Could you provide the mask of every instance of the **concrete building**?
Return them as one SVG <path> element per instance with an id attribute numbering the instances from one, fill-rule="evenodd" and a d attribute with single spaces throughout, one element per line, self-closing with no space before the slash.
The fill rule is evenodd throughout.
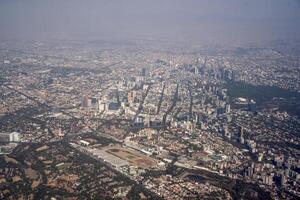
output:
<path id="1" fill-rule="evenodd" d="M 20 142 L 20 134 L 16 132 L 11 132 L 13 133 L 0 133 L 0 142 Z"/>

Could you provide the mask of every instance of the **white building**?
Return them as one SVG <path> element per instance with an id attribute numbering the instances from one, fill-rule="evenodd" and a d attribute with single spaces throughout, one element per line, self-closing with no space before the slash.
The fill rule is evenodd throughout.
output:
<path id="1" fill-rule="evenodd" d="M 20 134 L 17 132 L 13 132 L 9 134 L 10 142 L 20 142 Z"/>

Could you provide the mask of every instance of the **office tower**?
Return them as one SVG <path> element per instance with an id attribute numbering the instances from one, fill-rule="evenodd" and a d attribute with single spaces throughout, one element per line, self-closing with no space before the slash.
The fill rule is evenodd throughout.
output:
<path id="1" fill-rule="evenodd" d="M 105 102 L 99 102 L 98 108 L 99 106 L 99 111 L 105 111 L 106 110 L 106 106 L 107 106 Z"/>
<path id="2" fill-rule="evenodd" d="M 239 142 L 243 144 L 244 144 L 244 128 L 241 126 L 239 126 L 239 134 L 238 132 Z"/>
<path id="3" fill-rule="evenodd" d="M 136 91 L 131 91 L 130 93 L 129 91 L 127 98 L 128 98 L 128 102 L 131 103 L 133 103 L 135 101 L 136 95 Z"/>
<path id="4" fill-rule="evenodd" d="M 199 70 L 198 66 L 195 66 L 194 68 L 194 72 L 195 74 L 199 74 Z"/>
<path id="5" fill-rule="evenodd" d="M 283 187 L 284 187 L 287 181 L 287 179 L 285 175 L 283 174 L 281 174 L 280 177 L 280 186 Z"/>
<path id="6" fill-rule="evenodd" d="M 199 124 L 200 120 L 200 116 L 197 112 L 195 115 L 195 124 Z"/>
<path id="7" fill-rule="evenodd" d="M 249 166 L 247 169 L 246 174 L 248 177 L 252 177 L 254 172 L 254 170 L 253 166 Z"/>
<path id="8" fill-rule="evenodd" d="M 226 104 L 225 109 L 225 111 L 227 114 L 231 112 L 231 108 L 230 104 Z"/>
<path id="9" fill-rule="evenodd" d="M 141 72 L 141 76 L 146 76 L 147 72 L 146 68 L 142 68 Z"/>
<path id="10" fill-rule="evenodd" d="M 92 102 L 91 99 L 86 96 L 84 96 L 82 100 L 82 107 L 86 108 L 90 107 Z"/>
<path id="11" fill-rule="evenodd" d="M 92 97 L 91 100 L 91 106 L 94 111 L 98 111 L 99 109 L 99 101 L 97 97 Z"/>

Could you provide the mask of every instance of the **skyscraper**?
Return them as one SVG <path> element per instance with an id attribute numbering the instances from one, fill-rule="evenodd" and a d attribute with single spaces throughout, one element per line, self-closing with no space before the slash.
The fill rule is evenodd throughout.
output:
<path id="1" fill-rule="evenodd" d="M 133 103 L 135 101 L 136 95 L 136 91 L 131 91 L 130 93 L 129 91 L 127 98 L 128 98 L 128 102 L 131 103 Z"/>
<path id="2" fill-rule="evenodd" d="M 239 139 L 238 139 L 240 143 L 244 144 L 244 130 L 243 126 L 239 126 L 239 131 L 238 135 Z"/>
<path id="3" fill-rule="evenodd" d="M 141 76 L 146 76 L 147 72 L 146 68 L 142 68 L 141 72 Z"/>
<path id="4" fill-rule="evenodd" d="M 230 113 L 231 109 L 230 104 L 226 104 L 225 109 L 225 113 L 228 113 L 226 114 Z"/>

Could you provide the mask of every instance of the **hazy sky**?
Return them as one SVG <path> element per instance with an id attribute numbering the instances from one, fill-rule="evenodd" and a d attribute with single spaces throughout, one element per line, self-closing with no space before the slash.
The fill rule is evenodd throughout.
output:
<path id="1" fill-rule="evenodd" d="M 0 0 L 0 39 L 34 39 L 38 40 L 57 39 L 101 39 L 105 38 L 120 39 L 154 39 L 200 43 L 221 42 L 249 41 L 253 42 L 277 39 L 300 39 L 300 1 L 296 0 Z"/>

